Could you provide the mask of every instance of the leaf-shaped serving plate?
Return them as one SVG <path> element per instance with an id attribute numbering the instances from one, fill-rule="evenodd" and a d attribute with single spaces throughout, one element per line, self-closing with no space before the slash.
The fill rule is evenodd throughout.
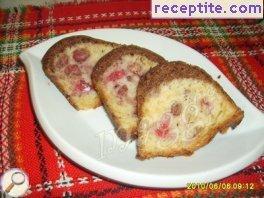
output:
<path id="1" fill-rule="evenodd" d="M 25 65 L 29 78 L 31 96 L 36 115 L 43 129 L 54 144 L 68 157 L 83 167 L 105 177 L 124 183 L 141 186 L 167 188 L 184 187 L 190 182 L 208 182 L 215 181 L 228 176 L 244 168 L 255 160 L 263 153 L 264 147 L 264 115 L 243 96 L 227 79 L 217 68 L 216 66 L 201 54 L 185 45 L 168 38 L 154 34 L 145 32 L 125 29 L 99 29 L 83 31 L 67 34 L 50 39 L 23 52 L 20 56 Z M 199 66 L 208 72 L 224 89 L 244 112 L 245 114 L 243 121 L 233 130 L 223 135 L 219 134 L 207 145 L 197 151 L 191 157 L 158 158 L 142 161 L 135 158 L 136 152 L 135 142 L 129 143 L 125 143 L 118 139 L 113 130 L 113 126 L 102 106 L 96 109 L 84 111 L 76 111 L 68 102 L 61 93 L 45 75 L 42 69 L 41 59 L 45 53 L 53 44 L 61 39 L 73 35 L 86 35 L 105 40 L 123 44 L 132 44 L 147 48 L 159 54 L 168 60 L 181 60 Z M 221 75 L 220 80 L 216 77 Z"/>

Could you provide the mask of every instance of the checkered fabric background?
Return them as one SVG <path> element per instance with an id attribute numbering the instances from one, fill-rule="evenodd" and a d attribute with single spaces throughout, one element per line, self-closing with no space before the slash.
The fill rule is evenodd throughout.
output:
<path id="1" fill-rule="evenodd" d="M 31 104 L 26 72 L 18 56 L 22 51 L 49 38 L 62 34 L 75 31 L 94 28 L 103 28 L 116 27 L 136 29 L 156 33 L 179 41 L 193 48 L 208 57 L 251 102 L 259 109 L 264 111 L 264 24 L 259 20 L 150 20 L 150 2 L 145 0 L 123 1 L 112 0 L 99 3 L 94 1 L 78 4 L 74 3 L 58 4 L 52 7 L 37 7 L 31 6 L 0 10 L 0 139 L 0 174 L 13 167 L 20 167 L 28 173 L 30 180 L 30 188 L 27 194 L 28 197 L 141 197 L 149 198 L 156 197 L 225 197 L 264 196 L 264 155 L 248 167 L 241 171 L 218 182 L 243 183 L 254 183 L 254 190 L 197 190 L 177 189 L 169 190 L 137 188 L 100 178 L 94 174 L 79 167 L 60 153 L 45 136 L 36 118 Z"/>

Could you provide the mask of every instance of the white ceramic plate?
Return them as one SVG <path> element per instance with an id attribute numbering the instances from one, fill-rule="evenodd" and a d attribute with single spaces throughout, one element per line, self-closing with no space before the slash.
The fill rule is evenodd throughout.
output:
<path id="1" fill-rule="evenodd" d="M 264 149 L 264 115 L 258 110 L 237 90 L 217 68 L 212 62 L 194 50 L 180 43 L 165 37 L 145 32 L 123 29 L 100 29 L 98 30 L 90 30 L 72 33 L 53 38 L 31 48 L 22 53 L 20 57 L 25 64 L 29 77 L 30 90 L 34 108 L 40 123 L 47 135 L 56 146 L 66 155 L 75 162 L 84 167 L 98 174 L 117 181 L 129 184 L 140 186 L 168 188 L 185 187 L 188 182 L 206 182 L 215 181 L 230 175 L 242 169 L 251 163 L 263 153 Z M 217 80 L 227 93 L 231 96 L 238 106 L 244 110 L 245 116 L 241 124 L 234 130 L 224 135 L 217 135 L 211 143 L 195 152 L 195 154 L 189 157 L 158 158 L 142 161 L 135 159 L 136 151 L 135 146 L 135 142 L 129 143 L 124 143 L 118 139 L 113 131 L 113 127 L 102 106 L 94 110 L 82 111 L 76 111 L 44 74 L 42 68 L 41 59 L 50 46 L 61 39 L 73 35 L 87 35 L 109 41 L 126 44 L 133 44 L 147 48 L 163 56 L 168 60 L 181 60 L 199 66 L 208 72 L 213 78 Z M 216 79 L 218 75 L 222 75 L 220 79 Z"/>

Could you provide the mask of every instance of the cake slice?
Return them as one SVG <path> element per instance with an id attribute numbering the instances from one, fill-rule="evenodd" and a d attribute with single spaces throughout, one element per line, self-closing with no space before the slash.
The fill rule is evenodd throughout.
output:
<path id="1" fill-rule="evenodd" d="M 93 68 L 99 59 L 107 53 L 120 45 L 112 43 L 97 39 L 86 36 L 78 35 L 80 36 L 73 36 L 65 38 L 59 41 L 52 46 L 46 53 L 42 59 L 43 69 L 46 75 L 56 86 L 64 95 L 71 104 L 78 110 L 83 110 L 93 108 L 100 106 L 100 101 L 98 96 L 92 86 L 91 79 L 91 75 Z"/>
<path id="2" fill-rule="evenodd" d="M 117 135 L 124 141 L 135 138 L 137 135 L 137 120 L 138 122 L 136 111 L 136 92 L 139 79 L 144 74 L 150 69 L 163 62 L 163 58 L 153 52 L 146 49 L 130 45 L 132 46 L 123 46 L 115 49 L 100 59 L 93 70 L 92 79 L 93 84 L 105 108 L 112 120 L 112 121 L 116 128 Z"/>
<path id="3" fill-rule="evenodd" d="M 137 92 L 138 108 L 138 116 L 139 120 L 138 129 L 137 156 L 140 160 L 160 156 L 167 157 L 171 157 L 179 155 L 190 155 L 196 150 L 209 143 L 218 132 L 224 132 L 230 127 L 234 127 L 240 123 L 244 116 L 243 112 L 226 93 L 219 84 L 215 81 L 203 70 L 196 66 L 189 65 L 183 62 L 172 62 L 162 64 L 152 69 L 145 75 L 141 79 L 139 83 Z"/>

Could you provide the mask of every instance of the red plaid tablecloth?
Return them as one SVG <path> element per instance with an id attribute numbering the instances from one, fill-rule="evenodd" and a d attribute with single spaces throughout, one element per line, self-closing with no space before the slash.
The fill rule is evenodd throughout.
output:
<path id="1" fill-rule="evenodd" d="M 152 32 L 169 37 L 190 46 L 208 57 L 228 78 L 257 108 L 264 111 L 264 23 L 259 20 L 150 20 L 150 1 L 139 0 L 135 1 L 123 1 L 119 0 L 99 3 L 65 4 L 58 4 L 53 7 L 37 7 L 31 6 L 0 10 L 0 136 L 0 174 L 12 167 L 19 167 L 28 173 L 30 180 L 30 189 L 28 193 L 28 197 L 101 197 L 143 197 L 147 198 L 158 197 L 210 197 L 216 197 L 259 196 L 264 195 L 264 156 L 245 169 L 218 182 L 243 183 L 254 183 L 254 190 L 193 190 L 181 189 L 165 190 L 137 188 L 100 178 L 93 173 L 82 169 L 61 154 L 51 143 L 42 131 L 36 118 L 31 104 L 26 73 L 18 57 L 21 51 L 54 36 L 69 32 L 93 28 L 123 27 Z"/>

